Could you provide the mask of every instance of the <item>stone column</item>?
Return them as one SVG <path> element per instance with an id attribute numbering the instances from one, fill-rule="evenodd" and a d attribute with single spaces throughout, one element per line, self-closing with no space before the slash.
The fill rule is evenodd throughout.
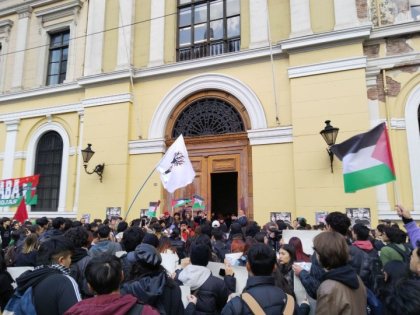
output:
<path id="1" fill-rule="evenodd" d="M 6 126 L 6 139 L 4 153 L 3 169 L 2 176 L 3 179 L 13 178 L 14 161 L 15 157 L 16 146 L 16 142 L 20 120 L 18 118 L 13 120 L 9 120 L 4 122 Z"/>
<path id="2" fill-rule="evenodd" d="M 105 25 L 105 15 L 106 1 L 102 0 L 90 0 L 89 2 L 88 23 L 87 27 L 86 48 L 84 71 L 85 76 L 97 74 L 102 73 L 103 49 L 104 33 L 103 33 Z"/>
<path id="3" fill-rule="evenodd" d="M 117 70 L 130 68 L 132 64 L 133 48 L 132 33 L 133 35 L 133 25 L 135 9 L 135 4 L 134 0 L 119 0 L 119 8 L 120 12 L 119 17 L 118 45 L 117 60 Z"/>
<path id="4" fill-rule="evenodd" d="M 25 57 L 25 50 L 27 45 L 27 41 L 29 24 L 29 20 L 31 15 L 32 10 L 29 6 L 25 6 L 17 9 L 18 16 L 17 29 L 17 34 L 15 51 L 16 51 L 14 59 L 13 68 L 12 82 L 11 86 L 12 90 L 17 91 L 21 90 L 23 87 L 24 61 Z"/>
<path id="5" fill-rule="evenodd" d="M 147 65 L 150 67 L 162 65 L 164 64 L 164 38 L 165 34 L 164 31 L 164 27 L 165 17 L 164 19 L 165 11 L 165 0 L 153 0 L 151 4 L 151 9 L 150 36 L 149 64 Z"/>
<path id="6" fill-rule="evenodd" d="M 268 27 L 268 5 L 267 0 L 249 0 L 250 14 L 250 48 L 255 48 L 267 46 L 269 45 Z"/>
<path id="7" fill-rule="evenodd" d="M 357 16 L 356 0 L 334 0 L 335 25 L 334 29 L 336 30 L 354 27 L 360 24 Z"/>
<path id="8" fill-rule="evenodd" d="M 297 37 L 312 34 L 311 24 L 310 11 L 309 0 L 290 0 L 291 22 L 291 32 L 290 37 Z"/>

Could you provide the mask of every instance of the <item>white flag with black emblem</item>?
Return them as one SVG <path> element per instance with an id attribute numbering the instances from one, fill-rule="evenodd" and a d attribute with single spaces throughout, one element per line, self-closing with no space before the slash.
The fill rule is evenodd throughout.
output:
<path id="1" fill-rule="evenodd" d="M 184 141 L 182 134 L 181 134 L 172 145 L 171 145 L 162 159 L 159 163 L 156 169 L 159 171 L 163 186 L 168 192 L 173 193 L 176 189 L 184 187 L 193 182 L 195 177 L 195 173 L 191 163 L 189 159 L 187 150 Z"/>

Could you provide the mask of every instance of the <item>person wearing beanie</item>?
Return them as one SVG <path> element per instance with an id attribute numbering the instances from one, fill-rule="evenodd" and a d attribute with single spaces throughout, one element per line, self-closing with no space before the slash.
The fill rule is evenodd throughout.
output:
<path id="1" fill-rule="evenodd" d="M 122 285 L 121 290 L 121 294 L 130 294 L 136 297 L 142 303 L 148 304 L 154 307 L 162 314 L 175 315 L 184 313 L 184 309 L 181 297 L 181 291 L 178 284 L 168 276 L 165 269 L 161 266 L 162 258 L 156 248 L 152 245 L 145 243 L 143 238 L 143 243 L 137 246 L 134 252 L 128 253 L 127 258 L 132 264 L 130 280 Z"/>
<path id="2" fill-rule="evenodd" d="M 228 267 L 225 270 L 226 276 L 225 274 L 224 281 L 212 275 L 210 270 L 206 267 L 209 261 L 211 254 L 211 250 L 207 245 L 201 244 L 191 246 L 190 259 L 191 263 L 178 273 L 176 279 L 182 284 L 191 288 L 191 294 L 197 297 L 197 302 L 195 303 L 190 302 L 185 310 L 186 314 L 204 315 L 205 314 L 219 314 L 223 308 L 227 301 L 229 294 L 235 291 L 236 280 L 233 276 L 233 272 L 232 268 Z"/>

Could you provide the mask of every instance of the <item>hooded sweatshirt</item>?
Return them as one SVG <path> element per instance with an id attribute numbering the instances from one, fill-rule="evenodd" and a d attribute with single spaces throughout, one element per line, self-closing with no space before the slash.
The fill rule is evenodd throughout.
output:
<path id="1" fill-rule="evenodd" d="M 325 273 L 321 278 L 321 282 L 325 281 L 326 280 L 334 280 L 339 282 L 343 284 L 352 289 L 358 289 L 359 287 L 359 281 L 356 272 L 352 269 L 350 265 L 345 265 L 345 266 L 333 269 Z"/>
<path id="2" fill-rule="evenodd" d="M 330 270 L 321 277 L 321 284 L 317 292 L 317 298 L 316 315 L 323 315 L 332 314 L 339 315 L 358 315 L 366 313 L 366 303 L 367 299 L 365 286 L 354 270 L 349 264 L 341 267 Z"/>
<path id="3" fill-rule="evenodd" d="M 354 242 L 353 245 L 365 251 L 370 251 L 374 248 L 373 247 L 372 243 L 368 240 L 364 241 L 360 240 L 358 240 Z"/>
<path id="4" fill-rule="evenodd" d="M 148 273 L 142 275 L 138 278 L 129 282 L 123 284 L 121 288 L 121 294 L 130 294 L 135 296 L 142 303 L 148 304 L 159 310 L 160 314 L 173 315 L 184 314 L 184 308 L 181 297 L 181 290 L 174 280 L 166 276 L 166 272 L 163 270 Z"/>
<path id="5" fill-rule="evenodd" d="M 32 271 L 28 271 L 24 273 L 16 279 L 17 286 L 17 290 L 23 293 L 30 287 L 32 287 L 34 304 L 37 314 L 38 315 L 61 315 L 72 306 L 81 300 L 80 294 L 75 281 L 68 274 L 69 270 L 63 266 L 57 265 L 53 265 L 51 266 L 41 266 Z"/>
<path id="6" fill-rule="evenodd" d="M 119 294 L 109 294 L 99 295 L 95 297 L 84 300 L 71 307 L 70 309 L 66 311 L 65 315 L 89 315 L 93 314 L 98 315 L 107 315 L 111 314 L 116 315 L 124 315 L 137 303 L 137 299 L 131 295 L 126 295 L 122 296 L 118 293 Z"/>
<path id="7" fill-rule="evenodd" d="M 210 276 L 211 274 L 210 270 L 206 267 L 195 265 L 190 264 L 182 270 L 179 274 L 178 279 L 186 286 L 190 286 L 192 291 L 194 291 L 201 287 L 204 283 Z"/>

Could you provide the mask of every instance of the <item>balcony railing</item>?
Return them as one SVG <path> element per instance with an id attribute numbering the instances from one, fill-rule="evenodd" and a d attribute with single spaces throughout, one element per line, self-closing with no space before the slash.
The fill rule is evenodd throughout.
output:
<path id="1" fill-rule="evenodd" d="M 215 41 L 200 43 L 191 46 L 179 48 L 177 52 L 177 61 L 182 61 L 202 58 L 205 57 L 218 55 L 230 52 L 236 52 L 240 50 L 240 38 L 233 38 L 227 40 Z"/>

